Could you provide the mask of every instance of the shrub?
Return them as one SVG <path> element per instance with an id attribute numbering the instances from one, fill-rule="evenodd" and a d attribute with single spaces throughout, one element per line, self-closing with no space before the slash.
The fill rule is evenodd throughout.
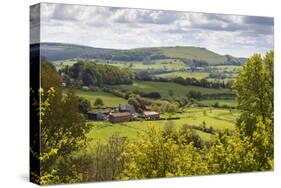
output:
<path id="1" fill-rule="evenodd" d="M 104 104 L 102 99 L 101 98 L 97 98 L 95 101 L 94 105 L 97 106 L 103 106 Z"/>

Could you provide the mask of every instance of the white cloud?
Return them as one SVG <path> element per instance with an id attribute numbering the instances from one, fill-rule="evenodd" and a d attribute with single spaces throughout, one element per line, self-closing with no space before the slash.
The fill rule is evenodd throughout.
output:
<path id="1" fill-rule="evenodd" d="M 178 46 L 176 45 L 205 47 L 218 53 L 239 56 L 248 56 L 255 52 L 263 53 L 267 50 L 273 48 L 273 19 L 271 18 L 212 14 L 181 12 L 170 11 L 150 10 L 119 8 L 88 6 L 56 4 L 43 3 L 41 10 L 41 42 L 62 42 L 79 44 L 105 48 L 130 48 L 160 46 Z"/>

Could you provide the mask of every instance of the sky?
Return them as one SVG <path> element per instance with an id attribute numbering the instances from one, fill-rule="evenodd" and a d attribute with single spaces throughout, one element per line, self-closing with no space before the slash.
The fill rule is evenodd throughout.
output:
<path id="1" fill-rule="evenodd" d="M 259 53 L 263 54 L 268 50 L 273 49 L 274 37 L 274 23 L 273 18 L 269 17 L 246 16 L 236 15 L 201 13 L 172 11 L 119 8 L 95 6 L 57 4 L 41 3 L 40 11 L 38 11 L 39 7 L 31 9 L 30 25 L 31 29 L 31 34 L 38 32 L 40 27 L 40 42 L 59 42 L 76 44 L 102 48 L 125 49 L 144 47 L 177 46 L 188 46 L 203 47 L 223 55 L 227 54 L 239 57 L 248 57 L 255 53 Z M 30 43 L 38 42 L 38 38 L 34 36 Z M 39 20 L 39 14 L 41 19 Z"/>

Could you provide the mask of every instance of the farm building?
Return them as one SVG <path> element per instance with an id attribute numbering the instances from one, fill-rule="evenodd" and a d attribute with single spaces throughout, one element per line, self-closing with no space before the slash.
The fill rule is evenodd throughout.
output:
<path id="1" fill-rule="evenodd" d="M 97 121 L 104 120 L 106 117 L 110 112 L 109 110 L 104 110 L 102 111 L 97 111 L 93 112 L 95 111 L 90 111 L 87 113 L 88 117 L 88 119 Z"/>
<path id="2" fill-rule="evenodd" d="M 118 108 L 119 112 L 128 112 L 132 114 L 136 113 L 135 112 L 135 110 L 134 106 L 133 106 L 129 104 L 125 104 L 123 105 L 119 105 L 119 110 Z"/>
<path id="3" fill-rule="evenodd" d="M 109 121 L 113 123 L 124 122 L 130 121 L 131 117 L 131 114 L 128 112 L 114 112 L 116 113 L 111 113 L 109 116 Z"/>
<path id="4" fill-rule="evenodd" d="M 89 87 L 87 86 L 82 86 L 82 90 L 88 91 L 89 89 Z"/>
<path id="5" fill-rule="evenodd" d="M 144 111 L 143 113 L 146 119 L 151 119 L 152 120 L 159 119 L 160 118 L 160 114 L 158 112 L 152 111 Z"/>

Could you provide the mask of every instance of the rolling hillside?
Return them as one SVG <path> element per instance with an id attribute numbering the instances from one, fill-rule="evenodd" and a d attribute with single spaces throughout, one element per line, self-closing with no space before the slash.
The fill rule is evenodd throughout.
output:
<path id="1" fill-rule="evenodd" d="M 165 56 L 175 58 L 180 58 L 192 61 L 193 60 L 198 60 L 207 62 L 209 64 L 224 64 L 227 60 L 227 58 L 226 57 L 215 53 L 206 49 L 207 48 L 189 47 L 164 47 L 159 49 Z"/>
<path id="2" fill-rule="evenodd" d="M 40 47 L 41 51 L 41 56 L 46 57 L 49 61 L 62 60 L 75 59 L 73 58 L 84 59 L 100 59 L 105 60 L 128 61 L 139 61 L 163 59 L 179 59 L 183 61 L 187 64 L 200 65 L 200 64 L 209 65 L 237 64 L 241 64 L 245 62 L 245 58 L 238 58 L 228 55 L 221 55 L 211 51 L 205 48 L 176 46 L 177 47 L 162 47 L 144 48 L 140 48 L 125 50 L 109 49 L 99 48 L 95 48 L 87 46 L 76 45 L 72 44 L 54 43 L 41 43 Z M 31 45 L 31 49 L 38 46 L 38 44 Z"/>

